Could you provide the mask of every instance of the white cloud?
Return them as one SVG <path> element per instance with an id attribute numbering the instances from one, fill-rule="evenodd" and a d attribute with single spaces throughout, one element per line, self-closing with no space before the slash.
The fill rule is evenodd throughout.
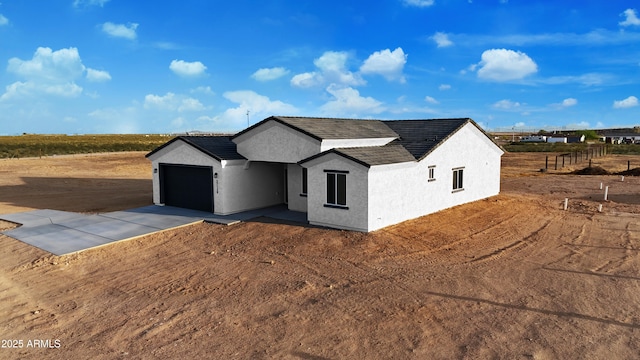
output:
<path id="1" fill-rule="evenodd" d="M 230 129 L 237 129 L 246 127 L 247 123 L 247 111 L 249 111 L 250 119 L 262 119 L 275 114 L 282 115 L 292 115 L 298 113 L 298 109 L 292 105 L 279 101 L 272 101 L 267 97 L 250 90 L 241 90 L 239 91 L 231 91 L 223 93 L 223 97 L 232 102 L 237 104 L 236 107 L 225 110 L 222 114 L 211 119 L 211 122 L 215 124 L 217 128 Z"/>
<path id="2" fill-rule="evenodd" d="M 519 128 L 525 127 L 527 125 L 523 122 L 518 122 L 514 124 L 514 127 Z"/>
<path id="3" fill-rule="evenodd" d="M 196 88 L 189 91 L 192 93 L 200 93 L 208 95 L 213 95 L 215 94 L 211 88 L 210 86 L 200 86 Z"/>
<path id="4" fill-rule="evenodd" d="M 277 79 L 286 75 L 290 72 L 288 70 L 282 67 L 275 67 L 273 68 L 262 68 L 253 73 L 251 77 L 258 81 L 269 81 Z"/>
<path id="5" fill-rule="evenodd" d="M 431 104 L 439 104 L 439 101 L 438 101 L 434 98 L 430 96 L 426 96 L 425 99 L 425 101 Z"/>
<path id="6" fill-rule="evenodd" d="M 492 49 L 482 52 L 481 60 L 478 64 L 480 67 L 477 73 L 479 78 L 496 81 L 507 81 L 520 79 L 537 72 L 537 64 L 528 56 L 523 52 L 504 49 Z"/>
<path id="7" fill-rule="evenodd" d="M 98 6 L 103 7 L 106 3 L 110 1 L 111 0 L 74 0 L 73 5 L 74 7 L 87 6 Z"/>
<path id="8" fill-rule="evenodd" d="M 181 100 L 181 102 L 178 108 L 179 113 L 180 112 L 199 111 L 205 110 L 205 108 L 203 104 L 198 100 L 193 98 L 186 98 Z"/>
<path id="9" fill-rule="evenodd" d="M 39 47 L 31 60 L 23 60 L 16 58 L 9 59 L 7 70 L 11 72 L 29 79 L 35 79 L 53 81 L 73 80 L 81 76 L 85 69 L 80 58 L 77 48 L 68 48 L 55 51 L 47 47 Z"/>
<path id="10" fill-rule="evenodd" d="M 97 70 L 89 68 L 87 68 L 87 72 L 86 76 L 87 80 L 88 80 L 92 82 L 102 82 L 111 80 L 111 76 L 110 75 L 107 71 Z"/>
<path id="11" fill-rule="evenodd" d="M 173 72 L 180 76 L 187 77 L 195 77 L 200 76 L 204 74 L 207 68 L 203 63 L 199 61 L 191 62 L 186 62 L 182 60 L 173 60 L 169 67 Z"/>
<path id="12" fill-rule="evenodd" d="M 554 85 L 570 83 L 576 83 L 581 84 L 585 86 L 591 86 L 598 85 L 614 80 L 613 76 L 608 74 L 594 73 L 588 73 L 583 75 L 575 76 L 557 76 L 539 80 L 539 82 L 546 84 Z"/>
<path id="13" fill-rule="evenodd" d="M 9 24 L 9 20 L 4 16 L 1 13 L 0 16 L 0 26 L 8 25 Z"/>
<path id="14" fill-rule="evenodd" d="M 290 82 L 292 86 L 300 88 L 308 88 L 321 84 L 322 80 L 317 72 L 308 72 L 306 73 L 298 74 L 293 77 Z"/>
<path id="15" fill-rule="evenodd" d="M 629 108 L 633 107 L 638 106 L 638 98 L 634 96 L 630 96 L 626 98 L 626 99 L 614 101 L 613 106 L 613 108 L 618 109 L 625 108 Z"/>
<path id="16" fill-rule="evenodd" d="M 359 75 L 353 73 L 347 69 L 347 61 L 350 55 L 346 52 L 341 52 L 327 51 L 320 57 L 314 60 L 314 64 L 319 71 L 308 72 L 296 75 L 291 80 L 291 86 L 306 88 L 309 87 L 322 85 L 328 83 L 333 83 L 351 86 L 363 85 L 366 83 Z"/>
<path id="17" fill-rule="evenodd" d="M 116 24 L 109 22 L 107 22 L 102 25 L 102 31 L 110 36 L 115 37 L 119 37 L 131 40 L 133 40 L 137 38 L 136 30 L 139 24 L 135 23 L 129 23 L 128 25 L 120 24 Z"/>
<path id="18" fill-rule="evenodd" d="M 364 62 L 360 69 L 363 74 L 379 74 L 389 81 L 398 81 L 401 83 L 407 82 L 402 72 L 407 60 L 407 55 L 404 53 L 402 48 L 398 47 L 392 52 L 388 49 L 377 51 L 370 55 Z"/>
<path id="19" fill-rule="evenodd" d="M 451 85 L 447 84 L 442 84 L 437 88 L 441 91 L 451 90 L 449 89 L 451 89 Z"/>
<path id="20" fill-rule="evenodd" d="M 573 98 L 567 98 L 562 101 L 562 106 L 565 107 L 569 107 L 574 106 L 578 103 L 577 99 Z"/>
<path id="21" fill-rule="evenodd" d="M 139 133 L 144 131 L 139 124 L 141 116 L 137 107 L 133 106 L 119 109 L 115 108 L 104 108 L 95 110 L 87 115 L 96 121 L 96 128 L 92 130 L 99 133 L 122 134 L 128 134 Z"/>
<path id="22" fill-rule="evenodd" d="M 620 26 L 640 26 L 640 20 L 637 15 L 635 9 L 627 9 L 620 15 L 625 17 L 625 20 L 620 22 L 619 23 Z"/>
<path id="23" fill-rule="evenodd" d="M 199 100 L 181 95 L 177 95 L 173 93 L 169 92 L 163 96 L 149 94 L 145 96 L 144 105 L 143 105 L 145 109 L 151 109 L 169 111 L 187 112 L 202 111 L 206 109 L 204 105 Z"/>
<path id="24" fill-rule="evenodd" d="M 76 48 L 68 48 L 55 51 L 49 48 L 39 47 L 30 60 L 22 60 L 18 58 L 11 58 L 8 62 L 7 71 L 25 79 L 27 81 L 19 81 L 7 86 L 6 91 L 2 96 L 3 100 L 18 97 L 40 94 L 68 97 L 74 97 L 82 93 L 82 88 L 74 82 L 83 75 L 86 69 Z"/>
<path id="25" fill-rule="evenodd" d="M 83 89 L 75 83 L 70 82 L 55 84 L 40 84 L 32 81 L 22 82 L 18 81 L 5 87 L 5 93 L 0 98 L 2 101 L 16 98 L 32 96 L 38 94 L 50 95 L 58 97 L 76 97 L 82 93 Z"/>
<path id="26" fill-rule="evenodd" d="M 402 1 L 405 6 L 421 7 L 427 7 L 431 6 L 436 2 L 433 0 L 402 0 Z"/>
<path id="27" fill-rule="evenodd" d="M 521 105 L 521 103 L 512 101 L 507 99 L 503 99 L 493 104 L 493 108 L 501 110 L 510 110 L 519 109 Z"/>
<path id="28" fill-rule="evenodd" d="M 437 32 L 430 38 L 436 42 L 438 48 L 444 47 L 448 47 L 454 45 L 454 43 L 449 39 L 447 34 L 442 32 Z"/>
<path id="29" fill-rule="evenodd" d="M 382 105 L 382 103 L 370 97 L 362 97 L 358 91 L 350 87 L 338 86 L 340 85 L 332 84 L 326 88 L 326 91 L 333 95 L 334 99 L 321 106 L 321 110 L 326 114 L 334 116 L 352 116 L 357 117 L 362 116 L 359 114 L 368 113 L 378 114 L 386 110 Z"/>

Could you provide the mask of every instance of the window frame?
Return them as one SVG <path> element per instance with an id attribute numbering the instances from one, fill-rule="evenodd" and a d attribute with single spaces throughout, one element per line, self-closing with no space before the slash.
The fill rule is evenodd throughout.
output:
<path id="1" fill-rule="evenodd" d="M 432 166 L 428 166 L 428 182 L 431 182 L 436 181 L 435 174 L 435 170 L 436 166 L 434 165 L 430 165 Z"/>
<path id="2" fill-rule="evenodd" d="M 452 192 L 459 192 L 464 190 L 464 167 L 459 167 L 457 168 L 453 168 L 452 171 L 453 178 L 452 187 Z"/>
<path id="3" fill-rule="evenodd" d="M 336 170 L 324 170 L 326 177 L 326 202 L 323 207 L 344 209 L 348 209 L 347 202 L 347 177 L 348 171 Z"/>

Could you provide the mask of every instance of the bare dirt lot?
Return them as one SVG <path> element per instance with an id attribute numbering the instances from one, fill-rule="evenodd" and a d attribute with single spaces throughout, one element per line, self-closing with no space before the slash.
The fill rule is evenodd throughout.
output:
<path id="1" fill-rule="evenodd" d="M 71 255 L 58 257 L 0 234 L 0 359 L 81 358 L 106 359 L 169 358 L 387 359 L 486 358 L 527 359 L 637 359 L 640 355 L 640 178 L 632 177 L 563 175 L 560 171 L 538 172 L 544 165 L 544 154 L 504 154 L 501 195 L 489 199 L 461 206 L 367 234 L 300 226 L 263 219 L 231 226 L 199 224 Z M 104 212 L 151 204 L 150 166 L 142 153 L 34 159 L 0 160 L 0 214 L 42 208 L 83 212 Z M 639 157 L 606 156 L 593 161 L 609 171 L 626 170 L 627 159 L 638 165 Z M 600 184 L 609 187 L 609 201 L 604 201 Z M 564 199 L 569 197 L 568 210 L 563 211 Z"/>

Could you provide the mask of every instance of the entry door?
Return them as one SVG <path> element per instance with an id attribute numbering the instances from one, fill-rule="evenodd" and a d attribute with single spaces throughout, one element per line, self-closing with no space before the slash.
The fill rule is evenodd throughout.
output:
<path id="1" fill-rule="evenodd" d="M 210 212 L 214 212 L 213 187 L 213 168 L 206 166 L 199 166 L 168 164 L 160 164 L 160 186 L 161 202 L 168 206 L 172 206 Z"/>

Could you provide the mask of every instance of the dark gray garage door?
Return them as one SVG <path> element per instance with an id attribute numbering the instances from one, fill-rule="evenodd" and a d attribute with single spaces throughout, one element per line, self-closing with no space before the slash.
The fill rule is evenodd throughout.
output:
<path id="1" fill-rule="evenodd" d="M 213 199 L 213 167 L 166 164 L 160 164 L 160 186 L 161 202 L 168 206 L 172 206 L 211 212 L 214 212 Z"/>

